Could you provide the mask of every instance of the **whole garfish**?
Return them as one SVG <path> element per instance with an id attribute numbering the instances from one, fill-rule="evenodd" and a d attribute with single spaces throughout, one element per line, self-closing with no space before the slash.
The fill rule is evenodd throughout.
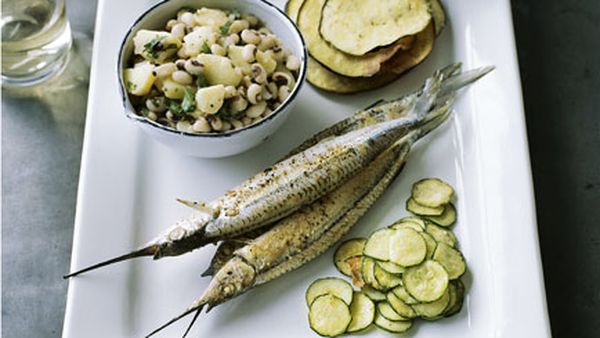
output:
<path id="1" fill-rule="evenodd" d="M 272 228 L 249 243 L 235 251 L 232 258 L 217 272 L 204 294 L 183 313 L 150 334 L 150 336 L 188 314 L 197 311 L 194 321 L 203 307 L 207 305 L 211 308 L 245 292 L 254 287 L 265 283 L 301 266 L 321 254 L 336 242 L 351 229 L 381 195 L 399 173 L 404 165 L 408 153 L 413 143 L 439 125 L 447 118 L 452 99 L 437 109 L 438 117 L 418 130 L 413 131 L 386 150 L 355 176 L 317 201 L 300 209 L 286 218 L 276 223 Z"/>
<path id="2" fill-rule="evenodd" d="M 457 89 L 470 83 L 489 72 L 492 68 L 484 68 L 456 75 L 446 69 L 435 72 L 433 76 L 427 80 L 420 93 L 411 100 L 408 109 L 405 101 L 401 99 L 382 104 L 371 109 L 380 112 L 379 116 L 395 115 L 392 113 L 406 110 L 405 116 L 350 131 L 342 135 L 325 139 L 279 162 L 247 180 L 218 199 L 210 203 L 199 202 L 187 204 L 197 209 L 193 214 L 172 226 L 142 248 L 121 256 L 96 264 L 65 276 L 66 278 L 113 263 L 135 257 L 152 256 L 156 259 L 166 256 L 175 256 L 191 251 L 204 245 L 233 237 L 281 219 L 303 206 L 311 203 L 337 187 L 369 163 L 379 154 L 397 140 L 431 120 L 431 111 L 438 98 L 447 96 Z M 444 80 L 452 80 L 453 86 L 451 91 L 444 85 Z"/>

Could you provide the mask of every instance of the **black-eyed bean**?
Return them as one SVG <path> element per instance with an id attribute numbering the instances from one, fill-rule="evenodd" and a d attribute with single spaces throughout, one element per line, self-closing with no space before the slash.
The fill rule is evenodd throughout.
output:
<path id="1" fill-rule="evenodd" d="M 218 44 L 213 44 L 210 46 L 211 52 L 212 54 L 220 56 L 225 56 L 226 53 L 225 48 Z"/>
<path id="2" fill-rule="evenodd" d="M 232 124 L 231 123 L 227 121 L 223 121 L 222 124 L 222 129 L 220 130 L 225 131 L 227 131 L 231 129 L 232 128 Z"/>
<path id="3" fill-rule="evenodd" d="M 192 126 L 189 121 L 181 120 L 183 121 L 178 121 L 176 125 L 176 129 L 179 131 L 187 132 L 191 132 L 192 130 Z"/>
<path id="4" fill-rule="evenodd" d="M 246 20 L 236 20 L 234 21 L 233 21 L 229 28 L 229 33 L 238 33 L 244 30 L 249 28 L 249 22 Z"/>
<path id="5" fill-rule="evenodd" d="M 174 26 L 178 23 L 178 21 L 174 19 L 170 19 L 172 20 L 167 21 L 167 23 L 165 27 L 165 28 L 167 31 L 171 31 Z"/>
<path id="6" fill-rule="evenodd" d="M 184 48 L 180 48 L 177 52 L 176 55 L 180 58 L 184 58 L 188 57 L 188 56 Z"/>
<path id="7" fill-rule="evenodd" d="M 255 104 L 246 109 L 245 113 L 247 117 L 252 118 L 256 118 L 261 116 L 265 111 L 267 105 L 265 101 L 262 101 Z"/>
<path id="8" fill-rule="evenodd" d="M 173 120 L 175 115 L 170 110 L 166 112 L 165 117 L 169 120 Z"/>
<path id="9" fill-rule="evenodd" d="M 287 58 L 286 63 L 286 68 L 292 71 L 296 71 L 300 68 L 300 64 L 301 64 L 300 60 L 297 56 L 293 55 L 289 55 Z"/>
<path id="10" fill-rule="evenodd" d="M 261 95 L 263 99 L 267 101 L 272 99 L 273 97 L 273 96 L 269 90 L 266 84 L 262 84 L 262 88 Z"/>
<path id="11" fill-rule="evenodd" d="M 267 87 L 272 97 L 276 97 L 278 94 L 278 89 L 277 84 L 273 82 L 269 82 L 267 85 Z"/>
<path id="12" fill-rule="evenodd" d="M 194 123 L 192 126 L 192 130 L 196 132 L 209 132 L 212 130 L 211 126 L 207 120 L 203 117 L 199 117 Z"/>
<path id="13" fill-rule="evenodd" d="M 147 118 L 153 121 L 156 121 L 158 118 L 157 114 L 151 111 L 151 112 L 148 113 Z"/>
<path id="14" fill-rule="evenodd" d="M 244 126 L 246 126 L 252 123 L 252 118 L 246 116 L 242 118 L 241 122 L 242 122 Z"/>
<path id="15" fill-rule="evenodd" d="M 259 45 L 261 41 L 260 37 L 257 33 L 252 30 L 248 29 L 244 29 L 241 33 L 241 38 L 245 43 L 250 44 Z"/>
<path id="16" fill-rule="evenodd" d="M 265 34 L 265 35 L 270 34 L 272 34 L 272 32 L 269 28 L 265 27 L 262 27 L 258 29 L 258 33 Z"/>
<path id="17" fill-rule="evenodd" d="M 161 113 L 165 111 L 166 110 L 164 97 L 154 97 L 146 99 L 145 104 L 148 109 L 152 112 L 157 113 Z"/>
<path id="18" fill-rule="evenodd" d="M 238 129 L 243 128 L 244 125 L 241 121 L 236 119 L 229 120 L 232 125 L 233 129 Z"/>
<path id="19" fill-rule="evenodd" d="M 258 103 L 258 102 L 262 100 L 261 91 L 262 93 L 262 87 L 255 83 L 253 83 L 248 87 L 247 92 L 247 98 L 250 103 L 254 105 Z"/>
<path id="20" fill-rule="evenodd" d="M 250 76 L 246 75 L 247 76 L 243 76 L 242 81 L 241 80 L 242 85 L 246 87 L 247 89 L 252 83 L 252 78 Z"/>
<path id="21" fill-rule="evenodd" d="M 267 74 L 264 68 L 261 64 L 257 63 L 251 64 L 252 76 L 255 82 L 261 84 L 266 82 L 267 78 Z"/>
<path id="22" fill-rule="evenodd" d="M 174 72 L 173 72 L 171 76 L 173 80 L 174 81 L 180 84 L 185 85 L 189 85 L 193 83 L 193 79 L 191 75 L 185 71 L 183 70 L 178 70 Z"/>
<path id="23" fill-rule="evenodd" d="M 238 94 L 237 89 L 233 86 L 230 85 L 225 87 L 225 94 L 224 98 L 227 99 L 231 98 L 237 95 Z"/>
<path id="24" fill-rule="evenodd" d="M 186 12 L 182 14 L 180 18 L 181 22 L 183 22 L 186 26 L 190 27 L 194 26 L 196 22 L 193 14 L 189 12 Z"/>
<path id="25" fill-rule="evenodd" d="M 290 92 L 290 90 L 288 86 L 280 86 L 278 90 L 278 98 L 279 102 L 283 102 L 289 96 Z"/>
<path id="26" fill-rule="evenodd" d="M 187 59 L 189 60 L 185 61 L 184 68 L 187 72 L 193 75 L 198 75 L 204 72 L 204 67 L 198 60 L 194 59 Z"/>
<path id="27" fill-rule="evenodd" d="M 236 97 L 232 99 L 231 106 L 230 106 L 233 111 L 236 112 L 240 112 L 246 110 L 246 109 L 248 106 L 248 101 L 242 97 L 240 96 L 236 96 Z"/>
<path id="28" fill-rule="evenodd" d="M 213 129 L 217 131 L 221 131 L 223 127 L 223 122 L 219 117 L 213 116 L 210 121 L 210 125 L 212 128 Z"/>
<path id="29" fill-rule="evenodd" d="M 247 14 L 243 15 L 242 14 L 242 19 L 246 20 L 249 23 L 250 27 L 254 27 L 258 25 L 259 23 L 259 19 L 255 16 Z"/>
<path id="30" fill-rule="evenodd" d="M 223 41 L 221 44 L 225 47 L 227 47 L 231 45 L 236 45 L 240 40 L 240 36 L 237 34 L 231 34 L 229 35 L 223 39 Z"/>
<path id="31" fill-rule="evenodd" d="M 257 47 L 258 47 L 259 50 L 264 51 L 268 50 L 276 46 L 277 42 L 277 41 L 274 36 L 275 35 L 269 34 L 264 37 L 261 40 Z"/>
<path id="32" fill-rule="evenodd" d="M 279 86 L 284 86 L 293 87 L 295 81 L 293 75 L 286 71 L 276 71 L 272 76 L 272 80 Z"/>
<path id="33" fill-rule="evenodd" d="M 242 49 L 241 54 L 242 58 L 245 62 L 250 63 L 254 61 L 255 59 L 256 45 L 252 44 L 246 44 Z"/>
<path id="34" fill-rule="evenodd" d="M 175 63 L 176 67 L 180 70 L 184 70 L 185 68 L 186 59 L 182 58 L 175 61 Z"/>
<path id="35" fill-rule="evenodd" d="M 185 29 L 185 24 L 181 23 L 176 23 L 171 30 L 171 34 L 175 37 L 181 40 L 184 38 L 186 32 Z"/>
<path id="36" fill-rule="evenodd" d="M 174 63 L 170 62 L 158 66 L 154 68 L 154 72 L 158 78 L 167 78 L 171 76 L 171 74 L 177 70 L 177 66 Z"/>

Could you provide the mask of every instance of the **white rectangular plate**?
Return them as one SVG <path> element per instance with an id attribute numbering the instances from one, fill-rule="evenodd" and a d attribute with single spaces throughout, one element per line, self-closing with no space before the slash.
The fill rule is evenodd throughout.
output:
<path id="1" fill-rule="evenodd" d="M 75 228 L 72 267 L 77 268 L 137 247 L 189 211 L 175 202 L 175 198 L 211 200 L 249 176 L 269 165 L 308 136 L 380 98 L 394 98 L 413 90 L 434 70 L 454 61 L 463 61 L 465 69 L 494 64 L 498 69 L 467 90 L 456 104 L 456 114 L 450 122 L 415 148 L 403 173 L 347 237 L 363 236 L 405 215 L 404 202 L 408 196 L 411 183 L 422 177 L 435 176 L 448 180 L 457 188 L 459 221 L 455 229 L 469 266 L 465 280 L 468 292 L 464 308 L 458 316 L 435 322 L 420 322 L 411 330 L 416 337 L 550 337 L 539 251 L 528 152 L 509 1 L 445 1 L 450 21 L 427 61 L 398 81 L 380 90 L 349 96 L 326 94 L 306 85 L 298 97 L 299 101 L 289 120 L 270 140 L 245 154 L 228 158 L 208 160 L 181 156 L 147 138 L 123 116 L 115 71 L 118 48 L 126 31 L 135 18 L 156 1 L 99 1 L 95 34 L 93 63 Z M 141 259 L 108 267 L 70 281 L 63 337 L 141 337 L 187 307 L 207 286 L 209 279 L 200 277 L 215 248 L 210 246 L 187 255 L 156 261 Z M 308 327 L 304 292 L 309 283 L 318 277 L 339 276 L 332 263 L 332 249 L 302 268 L 201 315 L 190 337 L 317 337 Z M 165 330 L 161 337 L 180 336 L 189 318 Z M 364 335 L 370 337 L 390 336 L 381 330 L 373 329 Z M 283 8 L 284 0 L 275 3 Z"/>

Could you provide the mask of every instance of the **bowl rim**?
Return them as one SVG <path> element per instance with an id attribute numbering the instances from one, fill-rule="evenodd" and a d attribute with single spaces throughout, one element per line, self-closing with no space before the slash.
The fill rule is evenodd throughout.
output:
<path id="1" fill-rule="evenodd" d="M 184 131 L 180 131 L 151 120 L 129 111 L 128 103 L 132 107 L 128 94 L 123 85 L 123 75 L 122 62 L 125 46 L 132 36 L 133 31 L 140 22 L 150 14 L 157 10 L 164 5 L 175 0 L 163 0 L 146 9 L 129 27 L 121 43 L 118 54 L 117 63 L 117 72 L 120 92 L 125 116 L 135 122 L 147 124 L 160 130 L 177 135 L 188 136 L 198 138 L 211 138 L 230 137 L 258 127 L 272 120 L 280 114 L 296 97 L 304 83 L 307 69 L 307 62 L 308 54 L 306 44 L 302 35 L 298 28 L 285 12 L 280 9 L 276 6 L 265 0 L 242 0 L 249 2 L 261 3 L 273 10 L 287 22 L 301 42 L 301 50 L 302 54 L 300 71 L 296 80 L 296 85 L 283 103 L 279 106 L 268 116 L 253 124 L 238 129 L 215 133 L 193 133 Z"/>

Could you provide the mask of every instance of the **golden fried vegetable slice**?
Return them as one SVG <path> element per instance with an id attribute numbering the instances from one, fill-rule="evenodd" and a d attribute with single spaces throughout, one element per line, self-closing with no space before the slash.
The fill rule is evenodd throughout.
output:
<path id="1" fill-rule="evenodd" d="M 440 35 L 442 31 L 445 27 L 446 22 L 446 18 L 444 10 L 441 4 L 438 0 L 430 0 L 430 10 L 432 18 L 435 28 L 435 36 Z"/>
<path id="2" fill-rule="evenodd" d="M 412 39 L 402 39 L 390 46 L 382 48 L 362 56 L 355 56 L 344 53 L 333 47 L 320 36 L 318 27 L 321 16 L 322 8 L 326 0 L 305 0 L 300 9 L 297 20 L 297 24 L 304 37 L 308 50 L 313 57 L 323 65 L 335 72 L 342 75 L 352 77 L 358 77 L 371 76 L 379 72 L 381 68 L 381 63 L 389 59 L 399 50 L 403 48 L 409 48 L 412 44 Z"/>
<path id="3" fill-rule="evenodd" d="M 349 94 L 371 90 L 384 86 L 392 82 L 398 78 L 398 74 L 387 72 L 375 75 L 371 77 L 348 77 L 337 74 L 329 70 L 311 57 L 308 57 L 308 66 L 306 78 L 309 83 L 320 89 L 340 94 Z"/>
<path id="4" fill-rule="evenodd" d="M 415 35 L 414 41 L 410 49 L 398 51 L 395 56 L 385 62 L 382 66 L 382 71 L 400 74 L 404 73 L 423 62 L 430 54 L 433 48 L 435 37 L 433 24 L 430 24 L 421 32 Z"/>
<path id="5" fill-rule="evenodd" d="M 361 56 L 381 46 L 387 46 L 402 38 L 416 34 L 426 28 L 431 20 L 431 15 L 428 0 L 367 0 L 357 1 L 335 0 L 326 0 L 322 10 L 320 25 L 320 33 L 323 39 L 342 52 L 357 56 Z"/>

